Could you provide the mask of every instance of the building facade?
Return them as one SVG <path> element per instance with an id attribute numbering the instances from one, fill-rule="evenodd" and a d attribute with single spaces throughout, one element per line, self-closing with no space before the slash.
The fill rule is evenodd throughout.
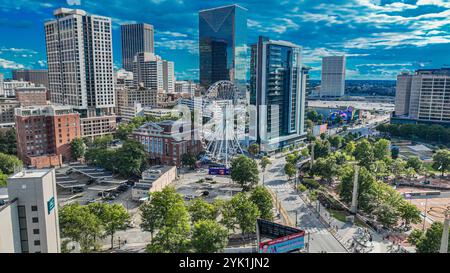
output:
<path id="1" fill-rule="evenodd" d="M 146 123 L 132 132 L 132 137 L 143 144 L 145 150 L 148 154 L 151 163 L 159 165 L 170 165 L 181 166 L 181 159 L 183 154 L 191 154 L 196 155 L 202 151 L 202 145 L 200 140 L 194 140 L 194 131 L 190 128 L 189 124 L 181 121 L 166 120 L 164 121 L 155 123 L 153 122 Z"/>
<path id="2" fill-rule="evenodd" d="M 107 115 L 113 114 L 115 103 L 112 45 L 112 27 L 111 18 L 94 15 L 88 15 L 84 10 L 61 8 L 53 12 L 55 19 L 45 23 L 46 43 L 50 99 L 54 103 L 73 106 L 80 113 L 82 118 L 87 117 Z"/>
<path id="3" fill-rule="evenodd" d="M 161 57 L 152 53 L 138 53 L 135 57 L 133 64 L 133 71 L 134 87 L 142 87 L 154 90 L 164 90 L 164 92 L 173 93 L 175 89 L 174 63 L 166 60 L 162 60 Z"/>
<path id="4" fill-rule="evenodd" d="M 140 87 L 142 88 L 129 87 L 121 85 L 123 86 L 117 86 L 117 111 L 118 115 L 122 117 L 124 116 L 124 112 L 128 112 L 130 109 L 130 107 L 136 107 L 138 103 L 142 107 L 157 107 L 157 101 L 158 91 L 146 88 Z"/>
<path id="5" fill-rule="evenodd" d="M 27 81 L 17 80 L 7 80 L 3 82 L 3 89 L 4 97 L 15 97 L 16 95 L 15 90 L 18 88 L 25 88 L 32 87 L 36 86 L 32 83 Z"/>
<path id="6" fill-rule="evenodd" d="M 154 53 L 154 29 L 152 25 L 143 23 L 136 24 L 129 24 L 121 25 L 122 56 L 122 68 L 128 71 L 133 71 L 133 61 L 136 54 L 141 52 L 146 53 Z"/>
<path id="7" fill-rule="evenodd" d="M 43 86 L 39 86 L 41 87 L 28 87 L 16 88 L 16 98 L 19 102 L 21 106 L 35 106 L 46 105 L 47 103 L 47 89 Z"/>
<path id="8" fill-rule="evenodd" d="M 345 91 L 345 85 L 346 63 L 346 56 L 329 56 L 322 58 L 322 73 L 320 95 L 322 97 L 340 97 L 344 95 Z"/>
<path id="9" fill-rule="evenodd" d="M 12 70 L 12 76 L 13 80 L 22 81 L 27 81 L 32 83 L 36 85 L 37 86 L 43 86 L 47 88 L 48 88 L 48 71 L 45 69 L 16 69 Z"/>
<path id="10" fill-rule="evenodd" d="M 424 69 L 416 70 L 414 74 L 409 74 L 403 73 L 398 76 L 396 95 L 394 116 L 396 117 L 408 119 L 412 121 L 434 123 L 450 124 L 450 68 L 442 68 L 440 69 Z"/>
<path id="11" fill-rule="evenodd" d="M 0 128 L 3 127 L 13 127 L 15 120 L 15 108 L 20 107 L 20 105 L 19 101 L 11 99 L 0 98 Z"/>
<path id="12" fill-rule="evenodd" d="M 67 106 L 57 106 L 50 105 L 46 106 L 39 106 L 21 107 L 15 109 L 15 119 L 18 155 L 21 160 L 27 164 L 38 168 L 42 168 L 61 165 L 61 161 L 65 161 L 71 159 L 71 143 L 73 139 L 81 137 L 79 114 Z"/>
<path id="13" fill-rule="evenodd" d="M 255 123 L 250 125 L 252 134 L 251 138 L 260 144 L 260 150 L 267 152 L 279 149 L 297 142 L 305 135 L 304 124 L 305 110 L 306 78 L 301 65 L 301 48 L 294 44 L 284 41 L 278 41 L 270 40 L 265 37 L 259 37 L 257 45 L 252 46 L 252 61 L 250 102 L 256 106 L 257 116 Z"/>
<path id="14" fill-rule="evenodd" d="M 207 89 L 215 82 L 223 80 L 229 80 L 234 82 L 242 93 L 246 95 L 247 73 L 247 9 L 236 5 L 226 6 L 199 11 L 199 52 L 200 74 L 200 84 L 203 88 Z"/>
<path id="15" fill-rule="evenodd" d="M 43 169 L 39 170 L 24 170 L 19 172 L 7 179 L 9 200 L 5 207 L 0 207 L 0 214 L 1 224 L 0 233 L 6 231 L 8 235 L 6 244 L 3 240 L 0 240 L 0 252 L 29 253 L 59 253 L 61 244 L 60 239 L 58 215 L 57 195 L 55 173 L 54 169 Z M 9 220 L 4 216 L 10 216 Z"/>

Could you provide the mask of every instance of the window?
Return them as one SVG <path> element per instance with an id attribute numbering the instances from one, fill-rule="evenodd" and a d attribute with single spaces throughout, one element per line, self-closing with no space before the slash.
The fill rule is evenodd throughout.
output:
<path id="1" fill-rule="evenodd" d="M 33 217 L 32 219 L 32 223 L 38 223 L 39 222 L 38 217 Z"/>
<path id="2" fill-rule="evenodd" d="M 34 240 L 34 245 L 36 246 L 40 246 L 40 240 Z"/>
<path id="3" fill-rule="evenodd" d="M 37 206 L 31 206 L 31 210 L 33 211 L 37 211 L 38 210 Z"/>
<path id="4" fill-rule="evenodd" d="M 38 229 L 33 229 L 33 234 L 38 235 L 36 234 L 40 234 L 40 230 Z"/>

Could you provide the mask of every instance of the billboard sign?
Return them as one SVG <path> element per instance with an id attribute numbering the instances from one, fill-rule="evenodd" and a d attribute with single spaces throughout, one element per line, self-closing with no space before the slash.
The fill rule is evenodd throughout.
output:
<path id="1" fill-rule="evenodd" d="M 306 232 L 302 231 L 301 232 L 274 239 L 269 241 L 259 243 L 259 253 L 285 253 L 294 251 L 302 249 L 305 247 L 304 237 Z"/>
<path id="2" fill-rule="evenodd" d="M 55 206 L 55 201 L 54 197 L 52 197 L 47 201 L 47 205 L 48 213 L 49 215 L 54 208 Z"/>
<path id="3" fill-rule="evenodd" d="M 211 175 L 228 175 L 230 174 L 230 170 L 229 168 L 221 167 L 209 167 L 208 172 Z"/>

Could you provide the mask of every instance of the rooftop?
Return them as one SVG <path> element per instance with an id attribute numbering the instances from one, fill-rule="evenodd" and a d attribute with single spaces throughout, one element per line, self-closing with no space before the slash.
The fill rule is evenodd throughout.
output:
<path id="1" fill-rule="evenodd" d="M 226 8 L 231 7 L 237 7 L 242 9 L 246 11 L 247 11 L 249 10 L 239 5 L 235 4 L 230 4 L 232 5 L 228 5 L 217 7 L 206 9 L 200 10 L 199 13 L 201 12 L 205 12 L 214 10 Z"/>
<path id="2" fill-rule="evenodd" d="M 9 179 L 28 178 L 39 178 L 44 176 L 53 170 L 51 169 L 25 169 L 11 176 Z"/>

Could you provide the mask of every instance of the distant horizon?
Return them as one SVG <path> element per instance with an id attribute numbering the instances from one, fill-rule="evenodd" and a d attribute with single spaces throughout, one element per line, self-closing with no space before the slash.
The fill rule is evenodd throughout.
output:
<path id="1" fill-rule="evenodd" d="M 0 49 L 0 72 L 9 77 L 11 68 L 45 68 L 47 62 L 45 45 L 44 22 L 53 19 L 53 10 L 63 7 L 85 10 L 87 13 L 110 17 L 113 24 L 113 61 L 116 69 L 122 67 L 120 25 L 128 23 L 146 23 L 154 25 L 155 35 L 155 53 L 167 60 L 175 62 L 175 73 L 178 79 L 198 79 L 199 74 L 198 53 L 198 11 L 233 4 L 237 4 L 247 9 L 248 44 L 256 42 L 259 35 L 267 36 L 272 39 L 289 41 L 302 47 L 302 63 L 313 68 L 310 72 L 311 79 L 320 78 L 321 57 L 325 56 L 346 54 L 347 58 L 347 77 L 352 80 L 395 80 L 396 75 L 403 71 L 412 71 L 423 68 L 439 68 L 450 64 L 450 41 L 449 30 L 450 2 L 441 0 L 429 1 L 415 0 L 336 0 L 332 2 L 323 0 L 283 1 L 236 1 L 232 2 L 223 0 L 205 1 L 183 1 L 175 0 L 151 1 L 129 0 L 125 1 L 79 0 L 23 0 L 17 1 L 5 0 L 0 2 L 0 11 L 2 18 L 0 25 L 1 44 Z"/>

